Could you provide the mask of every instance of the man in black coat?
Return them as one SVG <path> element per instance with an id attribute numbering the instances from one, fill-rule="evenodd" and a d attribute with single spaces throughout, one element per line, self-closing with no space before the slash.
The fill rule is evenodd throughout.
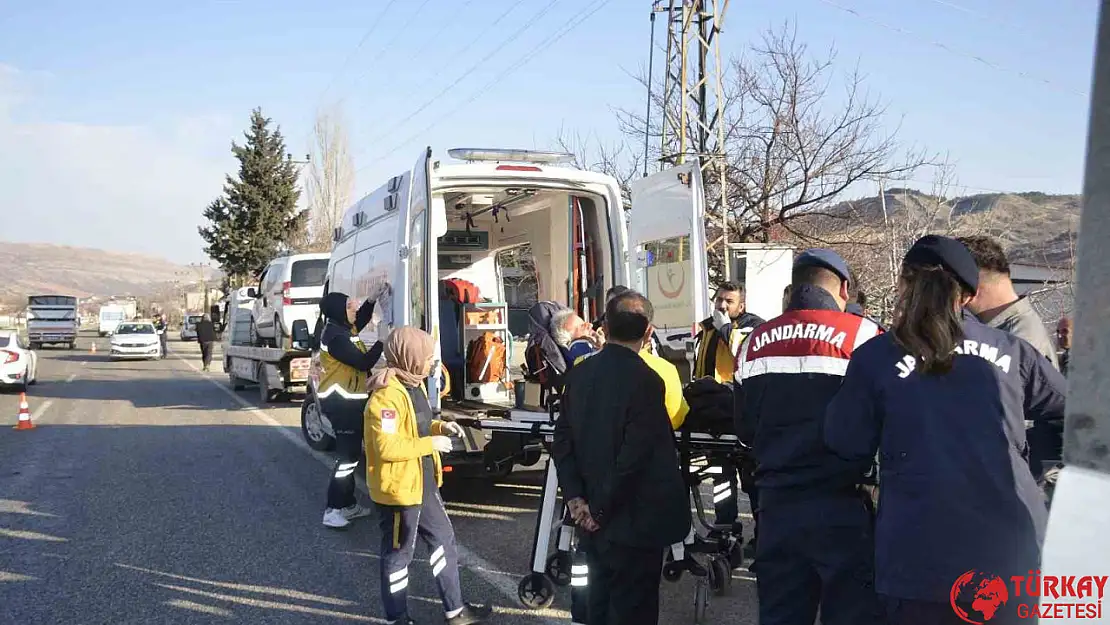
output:
<path id="1" fill-rule="evenodd" d="M 599 353 L 582 361 L 567 373 L 552 449 L 563 496 L 581 533 L 579 548 L 585 552 L 589 593 L 588 624 L 593 625 L 653 625 L 658 623 L 660 575 L 665 547 L 683 540 L 690 527 L 689 497 L 677 460 L 671 425 L 665 408 L 663 380 L 641 359 L 639 352 L 650 339 L 653 310 L 649 301 L 634 290 L 614 296 L 607 304 L 605 317 L 606 345 Z"/>
<path id="2" fill-rule="evenodd" d="M 213 344 L 218 340 L 217 333 L 214 324 L 209 315 L 205 314 L 196 324 L 196 329 L 197 339 L 200 346 L 203 366 L 203 371 L 209 371 L 212 355 Z"/>

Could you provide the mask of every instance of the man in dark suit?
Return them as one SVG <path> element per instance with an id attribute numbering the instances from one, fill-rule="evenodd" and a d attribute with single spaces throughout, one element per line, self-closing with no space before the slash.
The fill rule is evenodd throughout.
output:
<path id="1" fill-rule="evenodd" d="M 580 362 L 567 373 L 552 449 L 562 492 L 581 535 L 579 549 L 585 552 L 589 593 L 588 621 L 590 625 L 652 625 L 658 623 L 660 574 L 665 547 L 684 539 L 690 527 L 689 497 L 677 460 L 671 425 L 665 408 L 663 380 L 638 355 L 652 335 L 653 305 L 639 293 L 630 291 L 616 295 L 607 304 L 605 314 L 606 346 L 597 354 Z"/>

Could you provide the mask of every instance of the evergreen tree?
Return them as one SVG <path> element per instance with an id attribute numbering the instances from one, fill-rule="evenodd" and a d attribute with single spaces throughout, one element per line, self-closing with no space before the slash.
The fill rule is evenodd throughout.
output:
<path id="1" fill-rule="evenodd" d="M 203 212 L 209 224 L 198 229 L 206 244 L 205 252 L 220 265 L 226 274 L 239 278 L 247 277 L 262 269 L 278 252 L 292 249 L 307 229 L 308 211 L 298 211 L 297 167 L 286 152 L 284 140 L 279 128 L 270 129 L 272 120 L 263 116 L 260 108 L 251 112 L 250 127 L 245 133 L 246 142 L 242 146 L 232 143 L 232 152 L 240 163 L 238 176 L 227 175 L 222 196 L 213 201 Z"/>

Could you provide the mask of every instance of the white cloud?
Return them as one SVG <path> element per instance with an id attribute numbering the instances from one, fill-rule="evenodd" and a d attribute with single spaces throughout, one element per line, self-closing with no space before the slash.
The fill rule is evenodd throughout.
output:
<path id="1" fill-rule="evenodd" d="M 228 146 L 233 134 L 222 118 L 207 116 L 183 119 L 160 125 L 110 126 L 33 119 L 36 95 L 33 77 L 0 64 L 0 217 L 0 239 L 51 243 L 148 253 L 182 261 L 202 259 L 202 243 L 196 231 L 204 207 L 219 194 L 225 173 L 232 164 Z"/>

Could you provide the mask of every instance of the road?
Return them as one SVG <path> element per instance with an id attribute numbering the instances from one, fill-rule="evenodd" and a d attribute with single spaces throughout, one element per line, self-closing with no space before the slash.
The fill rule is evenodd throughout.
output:
<path id="1" fill-rule="evenodd" d="M 361 520 L 346 531 L 327 530 L 319 524 L 332 459 L 309 449 L 301 439 L 298 404 L 256 405 L 256 391 L 231 392 L 217 362 L 211 375 L 200 373 L 197 344 L 170 341 L 171 356 L 165 361 L 109 362 L 106 340 L 97 340 L 98 353 L 90 353 L 91 336 L 83 336 L 78 350 L 40 350 L 39 382 L 28 395 L 36 430 L 15 431 L 19 394 L 0 393 L 0 623 L 100 625 L 192 623 L 382 623 L 377 577 L 377 531 L 372 519 Z M 444 492 L 461 547 L 465 598 L 495 605 L 497 624 L 569 623 L 568 593 L 562 590 L 553 608 L 538 613 L 519 607 L 515 588 L 528 563 L 540 486 L 539 471 L 519 471 L 503 481 L 458 478 L 445 485 Z M 712 598 L 707 623 L 755 624 L 755 586 L 749 573 L 737 571 L 730 596 Z M 442 615 L 429 568 L 419 556 L 410 590 L 411 615 L 420 623 L 441 623 Z M 688 578 L 664 585 L 663 624 L 692 624 L 693 583 Z"/>

